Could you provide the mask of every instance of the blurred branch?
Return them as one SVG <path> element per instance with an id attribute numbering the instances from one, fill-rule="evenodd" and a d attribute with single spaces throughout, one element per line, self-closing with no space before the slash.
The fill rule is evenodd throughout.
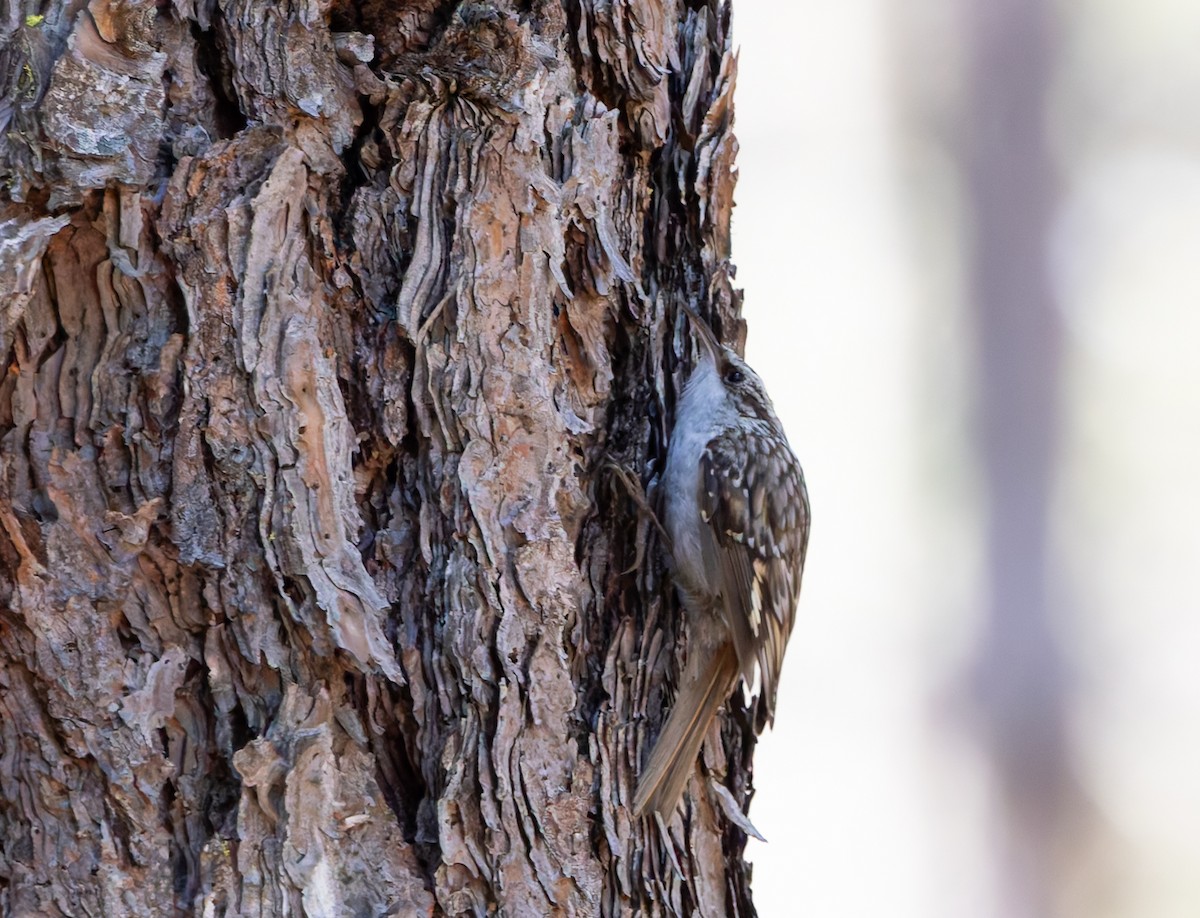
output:
<path id="1" fill-rule="evenodd" d="M 972 283 L 979 338 L 979 440 L 988 489 L 988 620 L 974 663 L 975 689 L 984 712 L 986 739 L 1002 797 L 1006 842 L 1000 877 L 1005 895 L 999 912 L 1017 918 L 1052 915 L 1055 836 L 1061 820 L 1068 768 L 1064 725 L 1065 665 L 1055 637 L 1048 592 L 1047 516 L 1055 469 L 1061 368 L 1061 332 L 1049 279 L 1045 246 L 1055 198 L 1055 183 L 1045 130 L 1047 92 L 1056 50 L 1052 12 L 1045 0 L 976 0 L 969 12 L 971 93 L 969 99 L 967 160 L 969 191 L 975 218 Z"/>

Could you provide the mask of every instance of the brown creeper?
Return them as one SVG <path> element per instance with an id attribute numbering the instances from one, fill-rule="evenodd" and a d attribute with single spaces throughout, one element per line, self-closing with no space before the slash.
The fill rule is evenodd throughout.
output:
<path id="1" fill-rule="evenodd" d="M 649 809 L 669 818 L 681 796 L 713 717 L 741 678 L 752 686 L 756 665 L 761 679 L 756 725 L 772 722 L 780 669 L 794 621 L 809 533 L 809 504 L 802 470 L 788 443 L 761 379 L 730 349 L 721 345 L 707 326 L 687 310 L 702 345 L 678 406 L 663 481 L 666 530 L 671 539 L 671 569 L 688 613 L 687 658 L 677 697 L 639 782 L 634 807 L 637 815 Z"/>

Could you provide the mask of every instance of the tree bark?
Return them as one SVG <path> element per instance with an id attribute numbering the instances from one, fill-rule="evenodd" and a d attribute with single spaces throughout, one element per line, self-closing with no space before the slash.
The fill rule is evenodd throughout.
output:
<path id="1" fill-rule="evenodd" d="M 752 914 L 743 833 L 754 729 L 739 699 L 732 701 L 683 807 L 668 825 L 634 821 L 629 810 L 637 771 L 661 720 L 685 641 L 652 526 L 606 470 L 615 463 L 650 482 L 661 466 L 688 343 L 679 305 L 692 302 L 740 337 L 728 250 L 734 154 L 729 0 L 545 0 L 255 3 L 250 0 L 58 0 L 47 10 L 0 6 L 0 699 L 0 913 L 15 915 Z"/>

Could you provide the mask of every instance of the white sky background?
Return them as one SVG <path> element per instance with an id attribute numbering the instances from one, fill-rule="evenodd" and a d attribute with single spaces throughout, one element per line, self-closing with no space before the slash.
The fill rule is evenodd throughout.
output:
<path id="1" fill-rule="evenodd" d="M 782 680 L 775 730 L 763 737 L 756 759 L 758 793 L 750 816 L 770 842 L 751 845 L 756 901 L 763 918 L 1007 918 L 997 864 L 999 802 L 976 738 L 964 679 L 985 602 L 982 481 L 970 438 L 973 346 L 963 267 L 965 214 L 952 133 L 960 116 L 963 39 L 951 0 L 850 0 L 827 4 L 735 0 L 735 39 L 741 50 L 735 129 L 741 144 L 733 245 L 749 328 L 748 358 L 764 377 L 807 473 L 815 520 L 803 594 Z M 1075 678 L 1068 723 L 1086 819 L 1061 831 L 1072 850 L 1058 874 L 1054 918 L 1196 918 L 1200 913 L 1200 5 L 1190 0 L 1079 0 L 1058 5 L 1062 17 L 1053 129 L 1061 181 L 1060 208 L 1047 250 L 1066 324 L 1062 444 L 1053 514 L 1059 635 Z"/>

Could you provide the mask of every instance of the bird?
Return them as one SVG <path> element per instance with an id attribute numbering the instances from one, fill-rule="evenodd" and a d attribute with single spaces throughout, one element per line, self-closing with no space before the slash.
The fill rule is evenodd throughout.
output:
<path id="1" fill-rule="evenodd" d="M 698 340 L 697 356 L 678 403 L 662 481 L 665 529 L 670 541 L 668 566 L 683 603 L 687 622 L 686 657 L 676 697 L 636 787 L 634 815 L 656 813 L 669 820 L 681 798 L 712 720 L 741 680 L 753 687 L 757 672 L 760 690 L 755 705 L 756 731 L 773 722 L 778 683 L 786 646 L 794 624 L 810 529 L 809 501 L 802 468 L 791 448 L 761 378 L 689 308 L 684 308 Z"/>

